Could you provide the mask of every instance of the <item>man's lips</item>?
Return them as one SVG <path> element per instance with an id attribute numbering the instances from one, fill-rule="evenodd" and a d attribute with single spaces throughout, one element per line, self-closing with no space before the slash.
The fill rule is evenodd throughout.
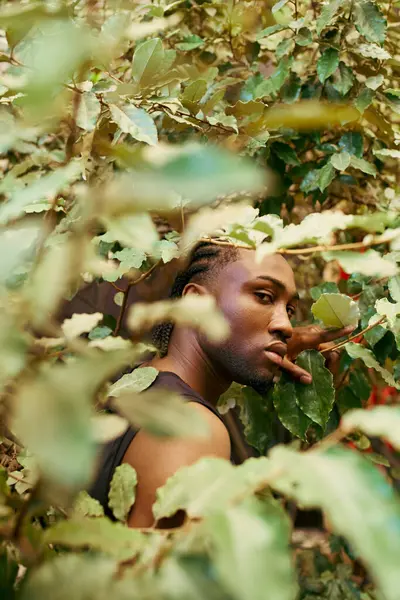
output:
<path id="1" fill-rule="evenodd" d="M 287 352 L 287 347 L 285 343 L 276 342 L 278 343 L 272 344 L 265 349 L 265 353 L 268 359 L 279 366 L 283 364 L 283 359 Z"/>

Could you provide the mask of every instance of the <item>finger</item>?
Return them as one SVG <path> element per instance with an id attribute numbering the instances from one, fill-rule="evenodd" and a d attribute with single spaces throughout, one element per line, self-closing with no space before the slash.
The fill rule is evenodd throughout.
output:
<path id="1" fill-rule="evenodd" d="M 342 329 L 328 330 L 321 330 L 320 335 L 320 339 L 321 343 L 325 343 L 333 341 L 351 334 L 355 330 L 356 326 L 348 326 Z"/>
<path id="2" fill-rule="evenodd" d="M 289 360 L 284 358 L 282 362 L 281 367 L 283 369 L 290 374 L 290 375 L 304 384 L 310 384 L 312 381 L 312 376 L 305 370 L 296 365 Z"/>

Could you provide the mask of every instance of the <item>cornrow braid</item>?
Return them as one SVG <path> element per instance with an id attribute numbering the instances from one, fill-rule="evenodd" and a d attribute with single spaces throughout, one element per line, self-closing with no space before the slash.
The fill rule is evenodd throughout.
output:
<path id="1" fill-rule="evenodd" d="M 238 249 L 231 246 L 221 246 L 208 242 L 200 242 L 193 250 L 187 267 L 176 276 L 169 296 L 171 299 L 181 297 L 186 285 L 195 278 L 203 280 L 209 276 L 214 275 L 225 265 L 238 259 L 239 252 Z M 153 329 L 152 342 L 158 350 L 161 357 L 167 355 L 170 337 L 174 326 L 173 322 L 166 322 L 158 325 Z"/>

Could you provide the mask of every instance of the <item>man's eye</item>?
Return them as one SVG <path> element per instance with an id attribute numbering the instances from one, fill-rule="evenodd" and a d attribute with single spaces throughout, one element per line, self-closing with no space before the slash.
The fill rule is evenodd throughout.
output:
<path id="1" fill-rule="evenodd" d="M 287 307 L 287 312 L 290 320 L 291 319 L 295 316 L 295 309 L 292 307 Z"/>
<path id="2" fill-rule="evenodd" d="M 273 295 L 269 293 L 263 292 L 259 291 L 261 292 L 255 292 L 255 296 L 259 299 L 262 304 L 269 304 L 273 303 L 274 299 Z"/>

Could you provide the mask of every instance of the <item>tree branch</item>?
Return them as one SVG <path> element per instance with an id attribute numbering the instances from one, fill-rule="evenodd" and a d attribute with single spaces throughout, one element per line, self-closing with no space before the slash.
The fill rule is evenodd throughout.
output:
<path id="1" fill-rule="evenodd" d="M 374 328 L 375 327 L 381 324 L 387 319 L 384 315 L 383 317 L 376 322 L 366 328 L 360 332 L 351 336 L 347 339 L 337 344 L 330 348 L 324 349 L 326 350 L 321 351 L 321 354 L 328 353 L 341 347 L 345 345 L 353 340 L 358 338 Z"/>

